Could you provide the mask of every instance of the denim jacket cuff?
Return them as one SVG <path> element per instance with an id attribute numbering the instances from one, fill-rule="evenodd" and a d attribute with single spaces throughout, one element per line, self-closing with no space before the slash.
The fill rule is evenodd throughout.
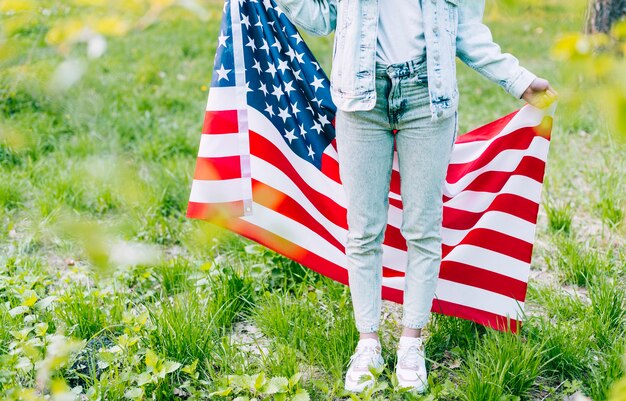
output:
<path id="1" fill-rule="evenodd" d="M 521 69 L 519 73 L 505 89 L 509 93 L 516 98 L 520 99 L 525 91 L 528 87 L 537 77 L 535 74 L 520 66 Z"/>

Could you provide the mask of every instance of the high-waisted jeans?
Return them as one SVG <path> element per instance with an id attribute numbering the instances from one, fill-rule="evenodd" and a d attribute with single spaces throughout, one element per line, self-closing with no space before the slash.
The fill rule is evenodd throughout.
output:
<path id="1" fill-rule="evenodd" d="M 452 148 L 457 132 L 457 114 L 435 122 L 431 122 L 425 58 L 402 63 L 376 66 L 376 85 L 377 101 L 373 110 L 349 112 L 338 110 L 336 116 L 336 135 L 341 177 L 347 199 L 348 232 L 346 245 L 349 284 L 357 329 L 362 333 L 378 331 L 381 309 L 382 267 L 382 244 L 388 217 L 390 180 L 393 165 L 394 141 L 398 156 L 398 165 L 401 179 L 402 217 L 401 232 L 407 243 L 408 261 L 405 273 L 402 325 L 409 328 L 422 328 L 428 323 L 438 277 L 442 250 L 441 235 L 443 186 Z"/>

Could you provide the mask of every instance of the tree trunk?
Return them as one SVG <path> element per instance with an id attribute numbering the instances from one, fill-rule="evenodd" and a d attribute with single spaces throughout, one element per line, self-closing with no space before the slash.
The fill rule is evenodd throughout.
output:
<path id="1" fill-rule="evenodd" d="M 585 29 L 586 33 L 608 33 L 614 23 L 622 18 L 626 15 L 626 0 L 590 0 L 587 12 Z"/>

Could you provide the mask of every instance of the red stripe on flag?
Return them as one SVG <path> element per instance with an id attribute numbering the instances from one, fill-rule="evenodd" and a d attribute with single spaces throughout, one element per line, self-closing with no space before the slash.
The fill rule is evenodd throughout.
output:
<path id="1" fill-rule="evenodd" d="M 266 138 L 253 131 L 249 133 L 251 154 L 267 162 L 272 164 L 286 174 L 311 202 L 331 221 L 335 224 L 341 227 L 347 227 L 346 210 L 329 197 L 317 191 L 308 185 L 285 156 L 273 143 Z"/>
<path id="2" fill-rule="evenodd" d="M 497 195 L 485 211 L 477 212 L 456 209 L 451 207 L 444 206 L 442 227 L 458 230 L 465 230 L 470 229 L 476 225 L 476 224 L 486 212 L 493 211 L 498 211 L 518 217 L 534 224 L 536 223 L 537 216 L 539 205 L 535 202 L 519 196 L 505 193 Z"/>
<path id="3" fill-rule="evenodd" d="M 388 267 L 384 266 L 383 265 L 382 272 L 383 277 L 402 277 L 406 274 L 405 273 Z"/>
<path id="4" fill-rule="evenodd" d="M 506 255 L 527 263 L 530 263 L 532 251 L 532 244 L 522 240 L 493 230 L 482 228 L 475 228 L 468 233 L 459 243 L 453 246 L 444 244 L 442 247 L 443 251 L 442 258 L 444 258 L 457 246 L 462 244 L 469 245 L 473 245 Z"/>
<path id="5" fill-rule="evenodd" d="M 385 231 L 384 240 L 384 244 L 398 249 L 403 251 L 407 251 L 406 241 L 401 232 L 400 228 L 392 226 L 388 224 Z"/>
<path id="6" fill-rule="evenodd" d="M 187 206 L 186 217 L 204 220 L 218 220 L 226 218 L 238 217 L 243 215 L 244 208 L 243 201 L 237 201 L 217 203 L 202 203 L 189 201 Z"/>
<path id="7" fill-rule="evenodd" d="M 321 169 L 322 173 L 334 181 L 341 184 L 340 176 L 339 167 L 338 161 L 324 153 L 322 154 Z"/>
<path id="8" fill-rule="evenodd" d="M 456 139 L 455 143 L 462 143 L 488 140 L 496 136 L 500 133 L 519 111 L 517 110 L 499 119 L 485 125 L 481 127 L 475 129 L 463 135 L 461 135 Z"/>
<path id="9" fill-rule="evenodd" d="M 508 322 L 507 321 L 507 317 L 479 309 L 457 304 L 452 302 L 437 299 L 433 303 L 433 312 L 437 312 L 441 314 L 459 317 L 460 318 L 470 320 L 483 325 L 502 331 L 509 331 L 515 334 L 522 326 L 522 322 L 509 317 Z"/>
<path id="10" fill-rule="evenodd" d="M 443 260 L 441 264 L 439 278 L 455 282 L 501 294 L 505 296 L 513 298 L 523 303 L 526 296 L 527 283 L 508 276 L 454 261 Z"/>
<path id="11" fill-rule="evenodd" d="M 394 169 L 391 174 L 390 189 L 391 192 L 400 195 L 401 191 L 401 179 L 399 171 L 398 171 Z"/>
<path id="12" fill-rule="evenodd" d="M 226 110 L 224 111 L 205 111 L 204 122 L 202 132 L 204 134 L 221 134 L 238 133 L 238 114 L 237 110 Z"/>
<path id="13" fill-rule="evenodd" d="M 507 317 L 482 310 L 434 298 L 432 305 L 431 311 L 440 314 L 458 317 L 464 319 L 470 320 L 483 325 L 499 330 L 503 331 L 507 329 Z M 383 286 L 382 291 L 382 298 L 398 303 L 403 303 L 403 291 L 394 288 Z M 521 323 L 514 319 L 510 319 L 510 331 L 515 333 L 518 328 L 521 328 Z"/>
<path id="14" fill-rule="evenodd" d="M 216 157 L 214 158 L 198 157 L 194 174 L 194 179 L 201 180 L 217 180 L 241 178 L 241 163 L 240 156 L 229 156 L 227 157 Z"/>
<path id="15" fill-rule="evenodd" d="M 345 248 L 325 227 L 309 214 L 309 212 L 296 201 L 282 192 L 257 180 L 252 179 L 253 197 L 254 201 L 289 218 L 305 226 L 315 232 L 342 252 L 345 252 Z"/>
<path id="16" fill-rule="evenodd" d="M 533 128 L 523 128 L 505 136 L 495 139 L 487 148 L 482 150 L 479 158 L 467 163 L 457 164 L 449 164 L 447 172 L 446 181 L 450 183 L 456 183 L 466 175 L 471 172 L 478 170 L 489 163 L 504 150 L 524 150 L 528 149 L 531 143 L 536 136 Z"/>
<path id="17" fill-rule="evenodd" d="M 488 171 L 484 172 L 478 176 L 462 190 L 467 191 L 474 191 L 495 193 L 501 191 L 504 186 L 511 176 L 518 175 L 530 178 L 542 184 L 545 167 L 545 162 L 533 156 L 524 156 L 516 168 L 512 172 L 498 171 Z M 443 196 L 444 202 L 450 199 L 450 197 Z"/>
<path id="18" fill-rule="evenodd" d="M 397 208 L 402 209 L 402 201 L 398 199 L 393 198 L 389 198 L 389 204 Z"/>

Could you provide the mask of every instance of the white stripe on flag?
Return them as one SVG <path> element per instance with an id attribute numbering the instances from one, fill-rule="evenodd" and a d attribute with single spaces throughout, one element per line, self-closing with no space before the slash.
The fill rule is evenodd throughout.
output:
<path id="1" fill-rule="evenodd" d="M 456 194 L 455 196 L 444 203 L 445 206 L 471 212 L 483 212 L 490 206 L 496 196 L 503 194 L 511 194 L 519 196 L 540 204 L 541 198 L 541 192 L 542 184 L 532 179 L 525 176 L 511 176 L 501 190 L 496 193 L 466 190 Z"/>
<path id="2" fill-rule="evenodd" d="M 445 245 L 455 246 L 464 239 L 472 230 L 480 228 L 493 230 L 527 242 L 532 243 L 534 239 L 535 224 L 529 222 L 516 216 L 498 211 L 489 211 L 482 215 L 480 219 L 469 229 L 465 230 L 459 230 L 442 227 L 442 238 Z"/>
<path id="3" fill-rule="evenodd" d="M 203 134 L 201 136 L 198 157 L 216 157 L 239 156 L 239 137 L 235 134 Z"/>
<path id="4" fill-rule="evenodd" d="M 457 262 L 483 269 L 500 274 L 525 282 L 527 281 L 530 269 L 530 264 L 517 259 L 494 251 L 469 244 L 461 244 L 453 248 L 446 256 L 443 260 Z"/>
<path id="5" fill-rule="evenodd" d="M 524 307 L 524 303 L 509 297 L 483 289 L 443 279 L 438 279 L 435 293 L 435 297 L 441 300 L 485 311 L 503 316 L 509 315 L 513 319 L 519 320 Z M 383 277 L 383 285 L 393 288 L 404 290 L 404 277 Z"/>
<path id="6" fill-rule="evenodd" d="M 238 93 L 236 87 L 211 87 L 209 91 L 206 109 L 206 111 L 220 111 L 233 110 L 247 107 L 246 104 L 240 105 L 238 99 Z"/>
<path id="7" fill-rule="evenodd" d="M 193 179 L 190 196 L 190 202 L 205 203 L 215 203 L 239 201 L 243 200 L 242 185 L 251 185 L 250 178 L 237 178 L 235 179 L 211 180 L 201 180 Z M 243 183 L 247 180 L 247 184 Z"/>

